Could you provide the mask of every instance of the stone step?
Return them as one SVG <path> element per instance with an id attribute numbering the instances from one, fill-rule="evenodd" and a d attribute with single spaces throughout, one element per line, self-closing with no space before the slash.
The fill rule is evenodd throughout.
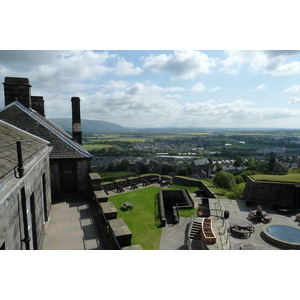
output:
<path id="1" fill-rule="evenodd" d="M 193 239 L 201 239 L 201 233 L 202 223 L 195 221 L 194 222 L 191 229 L 190 234 L 190 238 Z"/>

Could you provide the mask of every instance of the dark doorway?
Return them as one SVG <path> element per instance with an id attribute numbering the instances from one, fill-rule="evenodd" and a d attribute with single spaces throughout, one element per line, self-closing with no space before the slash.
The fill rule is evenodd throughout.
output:
<path id="1" fill-rule="evenodd" d="M 77 186 L 77 169 L 76 160 L 70 159 L 66 159 L 64 160 L 60 160 L 59 164 L 60 170 L 60 183 L 61 193 L 65 194 L 77 192 L 78 191 Z"/>

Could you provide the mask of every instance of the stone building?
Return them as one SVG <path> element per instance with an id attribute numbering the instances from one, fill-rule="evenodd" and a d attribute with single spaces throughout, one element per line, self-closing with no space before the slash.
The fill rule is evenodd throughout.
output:
<path id="1" fill-rule="evenodd" d="M 56 198 L 61 194 L 70 193 L 85 192 L 88 188 L 88 175 L 91 170 L 91 163 L 92 155 L 82 147 L 80 111 L 80 99 L 77 97 L 72 97 L 72 114 L 73 132 L 71 136 L 45 117 L 44 101 L 42 96 L 31 96 L 31 86 L 27 78 L 6 77 L 4 82 L 5 106 L 0 112 L 0 119 L 30 133 L 35 135 L 50 142 L 53 150 L 50 154 L 50 162 L 51 184 L 52 198 Z"/>
<path id="2" fill-rule="evenodd" d="M 44 237 L 45 227 L 48 217 L 51 205 L 50 173 L 49 156 L 52 149 L 48 141 L 35 136 L 5 122 L 0 120 L 0 250 L 22 250 L 41 249 Z"/>
<path id="3" fill-rule="evenodd" d="M 201 178 L 209 178 L 211 175 L 214 169 L 214 167 L 212 163 L 206 158 L 199 158 L 201 159 L 194 160 L 191 165 L 194 174 L 196 174 Z"/>

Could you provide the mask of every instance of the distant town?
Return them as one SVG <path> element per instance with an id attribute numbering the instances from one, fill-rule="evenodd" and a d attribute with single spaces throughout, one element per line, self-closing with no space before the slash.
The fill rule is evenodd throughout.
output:
<path id="1" fill-rule="evenodd" d="M 112 131 L 108 131 L 100 133 L 91 133 L 83 132 L 83 146 L 93 155 L 92 166 L 94 170 L 99 172 L 110 171 L 129 171 L 137 173 L 144 173 L 153 172 L 161 174 L 175 174 L 188 175 L 197 178 L 211 178 L 216 170 L 230 171 L 245 170 L 254 161 L 257 166 L 269 163 L 270 157 L 274 158 L 273 170 L 268 169 L 268 173 L 287 173 L 288 169 L 295 169 L 299 168 L 300 142 L 300 134 L 295 130 L 280 129 L 276 130 L 272 129 L 223 130 L 217 129 L 159 129 Z M 209 171 L 207 165 L 212 165 Z"/>

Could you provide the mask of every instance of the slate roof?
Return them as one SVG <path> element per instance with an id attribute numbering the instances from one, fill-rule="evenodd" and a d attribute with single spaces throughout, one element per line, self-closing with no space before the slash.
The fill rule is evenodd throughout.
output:
<path id="1" fill-rule="evenodd" d="M 70 158 L 74 159 L 85 158 L 92 158 L 93 156 L 77 142 L 73 141 L 71 136 L 64 131 L 48 119 L 37 112 L 35 110 L 29 109 L 25 107 L 17 101 L 16 101 L 4 107 L 0 112 L 0 119 L 30 133 L 49 141 L 53 149 L 50 155 L 50 159 L 65 159 Z"/>
<path id="2" fill-rule="evenodd" d="M 206 158 L 199 158 L 201 159 L 194 160 L 194 164 L 195 166 L 199 166 L 203 165 L 208 164 L 210 163 L 208 159 Z"/>
<path id="3" fill-rule="evenodd" d="M 21 145 L 22 147 L 22 157 L 24 164 L 31 159 L 40 151 L 49 145 L 49 142 L 26 132 L 1 120 L 0 121 L 0 180 L 16 168 L 18 165 L 17 149 L 16 142 L 18 141 L 22 141 Z"/>

